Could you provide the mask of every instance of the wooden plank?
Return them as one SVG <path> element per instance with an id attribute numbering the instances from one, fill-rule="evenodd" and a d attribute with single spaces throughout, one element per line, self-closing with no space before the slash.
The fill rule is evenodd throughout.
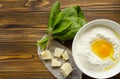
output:
<path id="1" fill-rule="evenodd" d="M 43 27 L 43 31 L 41 28 L 18 28 L 20 29 L 16 28 L 4 28 L 6 29 L 2 28 L 4 29 L 0 29 L 0 42 L 24 42 L 22 43 L 27 42 L 29 42 L 34 43 L 38 41 L 36 40 L 39 40 L 45 33 L 46 28 L 45 30 Z"/>
<path id="2" fill-rule="evenodd" d="M 42 71 L 38 72 L 0 72 L 0 78 L 3 79 L 56 79 L 47 71 Z"/>
<path id="3" fill-rule="evenodd" d="M 37 45 L 36 47 L 35 43 L 30 43 L 32 44 L 28 43 L 0 43 L 0 48 L 1 46 L 0 53 L 0 57 L 4 57 L 2 56 L 7 57 L 5 56 L 9 57 L 8 56 L 10 57 L 6 59 L 0 59 L 0 68 L 1 66 L 0 71 L 0 72 L 9 71 L 38 71 L 45 70 L 45 68 L 42 63 L 39 62 L 41 62 L 38 57 L 37 52 Z M 22 56 L 26 56 L 26 58 L 20 57 Z M 11 58 L 11 56 L 13 56 L 16 58 Z"/>
<path id="4" fill-rule="evenodd" d="M 11 79 L 15 79 L 17 78 L 18 79 L 20 78 L 25 79 L 23 78 L 28 79 L 36 78 L 40 79 L 38 78 L 43 79 L 54 79 L 53 77 L 44 66 L 39 59 L 39 57 L 38 57 L 36 49 L 38 47 L 34 44 L 36 43 L 16 43 L 12 42 L 14 43 L 0 43 L 0 58 L 2 57 L 9 57 L 6 59 L 1 59 L 3 60 L 0 59 L 0 78 L 9 79 L 9 78 Z M 16 58 L 11 58 L 11 56 L 13 56 Z M 21 57 L 21 56 L 25 56 L 25 58 Z M 20 57 L 18 58 L 19 55 Z M 26 55 L 27 53 L 27 57 Z M 32 54 L 32 58 L 31 56 Z"/>
<path id="5" fill-rule="evenodd" d="M 0 24 L 26 24 L 33 25 L 37 25 L 41 26 L 41 24 L 43 28 L 43 24 L 47 24 L 48 19 L 49 15 L 48 11 L 47 13 L 45 12 L 27 12 L 29 13 L 26 12 L 24 13 L 0 13 L 0 21 L 1 19 Z"/>
<path id="6" fill-rule="evenodd" d="M 11 12 L 18 11 L 16 12 L 24 11 L 22 12 L 31 11 L 50 11 L 50 9 L 52 5 L 55 1 L 56 0 L 36 0 L 37 2 L 37 4 L 31 7 L 32 6 L 28 6 L 24 5 L 29 1 L 27 0 L 0 0 L 0 6 L 1 4 L 0 8 L 0 12 Z M 119 7 L 120 3 L 120 0 L 108 0 L 110 1 L 104 0 L 98 0 L 100 1 L 96 0 L 92 1 L 94 0 L 74 0 L 76 1 L 72 0 L 68 0 L 70 1 L 64 0 L 60 0 L 61 4 L 61 8 L 63 8 L 75 5 L 79 5 L 83 8 L 81 9 L 88 10 L 120 10 L 120 5 Z"/>
<path id="7" fill-rule="evenodd" d="M 26 59 L 22 58 L 13 58 L 13 59 L 11 58 L 3 60 L 0 60 L 0 78 L 7 79 L 14 79 L 18 78 L 17 79 L 21 78 L 24 79 L 24 78 L 29 79 L 36 78 L 40 79 L 38 78 L 43 79 L 54 79 L 53 77 L 44 66 L 40 61 L 37 54 L 36 48 L 37 47 L 33 45 L 31 46 L 28 44 L 28 46 L 26 46 L 25 45 L 27 45 L 26 43 L 24 44 L 20 45 L 22 44 L 10 43 L 5 45 L 5 43 L 3 44 L 5 47 L 5 48 L 1 46 L 1 42 L 0 45 L 0 47 L 2 47 L 0 50 L 0 57 L 2 56 L 6 57 L 4 56 L 19 56 L 27 54 L 29 55 L 29 54 L 33 56 L 31 59 L 31 57 L 29 58 L 27 57 Z M 34 48 L 34 50 L 32 49 L 30 48 Z M 13 49 L 15 50 L 10 50 Z M 23 47 L 22 45 L 23 45 L 24 45 Z M 5 54 L 2 54 L 3 53 Z"/>
<path id="8" fill-rule="evenodd" d="M 0 13 L 0 23 L 1 25 L 4 24 L 2 25 L 7 24 L 22 24 L 27 25 L 23 27 L 41 27 L 42 30 L 42 27 L 47 27 L 48 20 L 49 16 L 49 12 L 20 12 L 18 13 Z M 97 19 L 102 18 L 114 20 L 120 23 L 120 18 L 119 20 L 120 14 L 120 10 L 116 11 L 118 10 L 112 11 L 99 11 L 83 10 L 83 11 L 85 15 L 87 20 L 90 21 L 94 19 Z"/>

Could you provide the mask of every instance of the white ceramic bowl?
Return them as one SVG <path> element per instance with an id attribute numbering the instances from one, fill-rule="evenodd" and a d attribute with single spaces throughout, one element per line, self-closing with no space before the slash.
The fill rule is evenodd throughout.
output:
<path id="1" fill-rule="evenodd" d="M 80 60 L 76 59 L 76 58 L 75 54 L 79 52 L 76 51 L 81 49 L 77 48 L 76 48 L 79 41 L 78 40 L 81 34 L 85 32 L 83 31 L 87 31 L 85 30 L 91 27 L 96 25 L 100 25 L 107 26 L 111 28 L 115 31 L 120 35 L 120 25 L 117 23 L 113 21 L 105 19 L 96 19 L 98 20 L 94 20 L 84 25 L 77 33 L 73 41 L 72 48 L 72 52 L 73 58 L 76 64 L 81 71 L 87 75 L 94 78 L 109 78 L 114 76 L 119 73 L 120 73 L 120 61 L 113 67 L 112 68 L 108 70 L 103 72 L 104 71 L 99 72 L 91 70 L 90 70 L 86 68 L 81 64 L 80 65 Z"/>

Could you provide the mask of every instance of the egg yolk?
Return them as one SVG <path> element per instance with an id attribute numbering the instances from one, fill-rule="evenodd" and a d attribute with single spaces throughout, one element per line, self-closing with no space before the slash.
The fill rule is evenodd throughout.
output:
<path id="1" fill-rule="evenodd" d="M 104 39 L 98 39 L 94 41 L 93 41 L 91 45 L 92 50 L 96 56 L 97 55 L 99 58 L 104 59 L 105 59 L 109 57 L 112 58 L 113 56 L 114 51 L 113 47 L 111 43 Z"/>

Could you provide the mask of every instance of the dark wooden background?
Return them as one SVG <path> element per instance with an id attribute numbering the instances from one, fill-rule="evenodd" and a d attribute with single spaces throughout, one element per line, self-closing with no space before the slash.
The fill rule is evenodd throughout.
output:
<path id="1" fill-rule="evenodd" d="M 38 56 L 37 52 L 36 41 L 40 39 L 45 33 L 45 31 L 47 27 L 47 23 L 49 15 L 49 12 L 52 5 L 55 1 L 56 0 L 36 0 L 31 2 L 31 0 L 0 0 L 0 79 L 55 79 L 51 74 L 44 66 L 41 62 Z M 61 2 L 61 9 L 63 9 L 63 8 L 75 5 L 80 5 L 86 17 L 87 21 L 91 21 L 92 20 L 101 18 L 110 19 L 120 23 L 120 0 L 60 0 Z M 110 79 L 120 79 L 120 74 L 118 74 L 118 75 Z M 68 46 L 70 49 L 72 41 L 70 41 L 65 45 Z M 83 79 L 93 79 L 85 75 L 83 75 Z"/>

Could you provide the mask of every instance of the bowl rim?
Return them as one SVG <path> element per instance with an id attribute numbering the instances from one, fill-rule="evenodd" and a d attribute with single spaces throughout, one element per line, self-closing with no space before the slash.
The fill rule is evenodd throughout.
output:
<path id="1" fill-rule="evenodd" d="M 118 67 L 112 68 L 114 72 L 113 73 L 109 73 L 109 75 L 106 75 L 106 76 L 101 76 L 100 74 L 99 75 L 98 74 L 92 74 L 85 71 L 85 67 L 84 67 L 81 65 L 78 66 L 77 60 L 75 59 L 75 57 L 74 57 L 74 52 L 75 50 L 73 49 L 74 47 L 73 46 L 75 45 L 75 41 L 77 40 L 77 38 L 80 32 L 82 31 L 83 29 L 88 28 L 90 27 L 91 24 L 98 23 L 101 22 L 101 24 L 103 24 L 104 25 L 104 22 L 108 22 L 109 23 L 115 24 L 117 26 L 120 28 L 120 25 L 116 22 L 115 21 L 109 20 L 108 19 L 98 19 L 91 21 L 85 24 L 81 29 L 79 29 L 79 31 L 76 34 L 74 38 L 72 43 L 72 56 L 73 56 L 73 59 L 77 67 L 79 68 L 79 70 L 81 70 L 83 73 L 93 78 L 109 78 L 114 76 L 117 75 L 118 73 L 120 73 L 120 71 L 119 68 L 118 68 L 119 66 Z M 108 74 L 107 72 L 103 74 Z M 119 65 L 120 65 L 120 62 L 119 62 Z M 116 72 L 115 70 L 117 70 Z M 109 24 L 108 25 L 109 26 Z M 88 27 L 88 26 L 90 26 Z M 110 70 L 112 70 L 110 69 Z M 116 69 L 115 69 L 116 68 Z"/>

